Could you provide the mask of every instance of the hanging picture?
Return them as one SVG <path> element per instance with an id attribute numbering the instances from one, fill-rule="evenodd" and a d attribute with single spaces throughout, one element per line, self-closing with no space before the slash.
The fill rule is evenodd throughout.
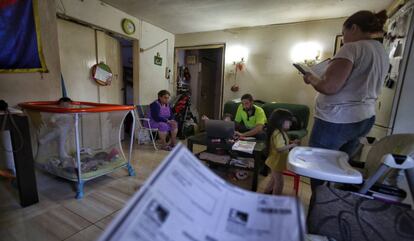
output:
<path id="1" fill-rule="evenodd" d="M 333 55 L 335 55 L 343 45 L 344 44 L 343 39 L 343 35 L 336 35 L 335 40 L 334 50 Z"/>
<path id="2" fill-rule="evenodd" d="M 154 64 L 157 65 L 161 66 L 162 64 L 162 58 L 158 52 L 157 53 L 156 57 L 155 55 L 154 58 Z"/>
<path id="3" fill-rule="evenodd" d="M 187 65 L 193 65 L 197 63 L 197 56 L 195 55 L 190 55 L 186 57 L 186 61 Z"/>
<path id="4" fill-rule="evenodd" d="M 39 19 L 37 8 L 38 6 L 38 0 L 0 0 L 0 44 L 1 48 L 0 55 L 0 73 L 11 72 L 47 72 L 47 70 L 43 56 L 40 38 Z"/>

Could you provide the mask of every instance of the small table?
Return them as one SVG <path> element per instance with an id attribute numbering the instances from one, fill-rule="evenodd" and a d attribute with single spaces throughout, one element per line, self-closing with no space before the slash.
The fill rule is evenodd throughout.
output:
<path id="1" fill-rule="evenodd" d="M 254 158 L 254 160 L 253 177 L 251 190 L 253 191 L 257 191 L 258 179 L 259 172 L 263 164 L 262 155 L 264 154 L 265 148 L 265 141 L 255 140 L 256 144 L 252 155 L 250 156 Z M 207 136 L 205 132 L 204 133 L 200 133 L 190 137 L 187 140 L 187 146 L 190 151 L 193 152 L 193 145 L 195 144 L 207 146 Z M 243 152 L 239 152 L 241 153 L 249 155 L 251 155 Z"/>

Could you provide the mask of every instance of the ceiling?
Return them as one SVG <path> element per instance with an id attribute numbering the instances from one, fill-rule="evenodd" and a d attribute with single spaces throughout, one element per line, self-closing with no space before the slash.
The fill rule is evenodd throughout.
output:
<path id="1" fill-rule="evenodd" d="M 325 19 L 342 17 L 346 17 L 359 10 L 364 10 L 379 11 L 389 6 L 393 0 L 102 0 L 106 3 L 140 19 L 144 20 L 165 30 L 175 34 L 208 31 L 244 27 L 286 23 Z"/>

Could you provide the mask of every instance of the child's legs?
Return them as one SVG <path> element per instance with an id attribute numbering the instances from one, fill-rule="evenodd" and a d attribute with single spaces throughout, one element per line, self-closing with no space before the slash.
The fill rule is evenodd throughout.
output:
<path id="1" fill-rule="evenodd" d="M 273 192 L 274 183 L 275 181 L 273 175 L 270 175 L 270 179 L 265 188 L 264 193 L 267 194 L 272 194 Z"/>
<path id="2" fill-rule="evenodd" d="M 283 190 L 284 183 L 283 176 L 282 172 L 276 171 L 272 171 L 271 175 L 274 180 L 273 193 L 271 194 L 276 195 L 281 195 Z"/>

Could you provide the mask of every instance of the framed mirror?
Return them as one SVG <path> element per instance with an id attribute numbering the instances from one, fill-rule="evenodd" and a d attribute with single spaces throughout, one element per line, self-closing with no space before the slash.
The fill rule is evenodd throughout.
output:
<path id="1" fill-rule="evenodd" d="M 113 77 L 112 71 L 108 65 L 102 62 L 92 66 L 91 71 L 92 77 L 99 85 L 106 86 L 110 85 Z"/>

